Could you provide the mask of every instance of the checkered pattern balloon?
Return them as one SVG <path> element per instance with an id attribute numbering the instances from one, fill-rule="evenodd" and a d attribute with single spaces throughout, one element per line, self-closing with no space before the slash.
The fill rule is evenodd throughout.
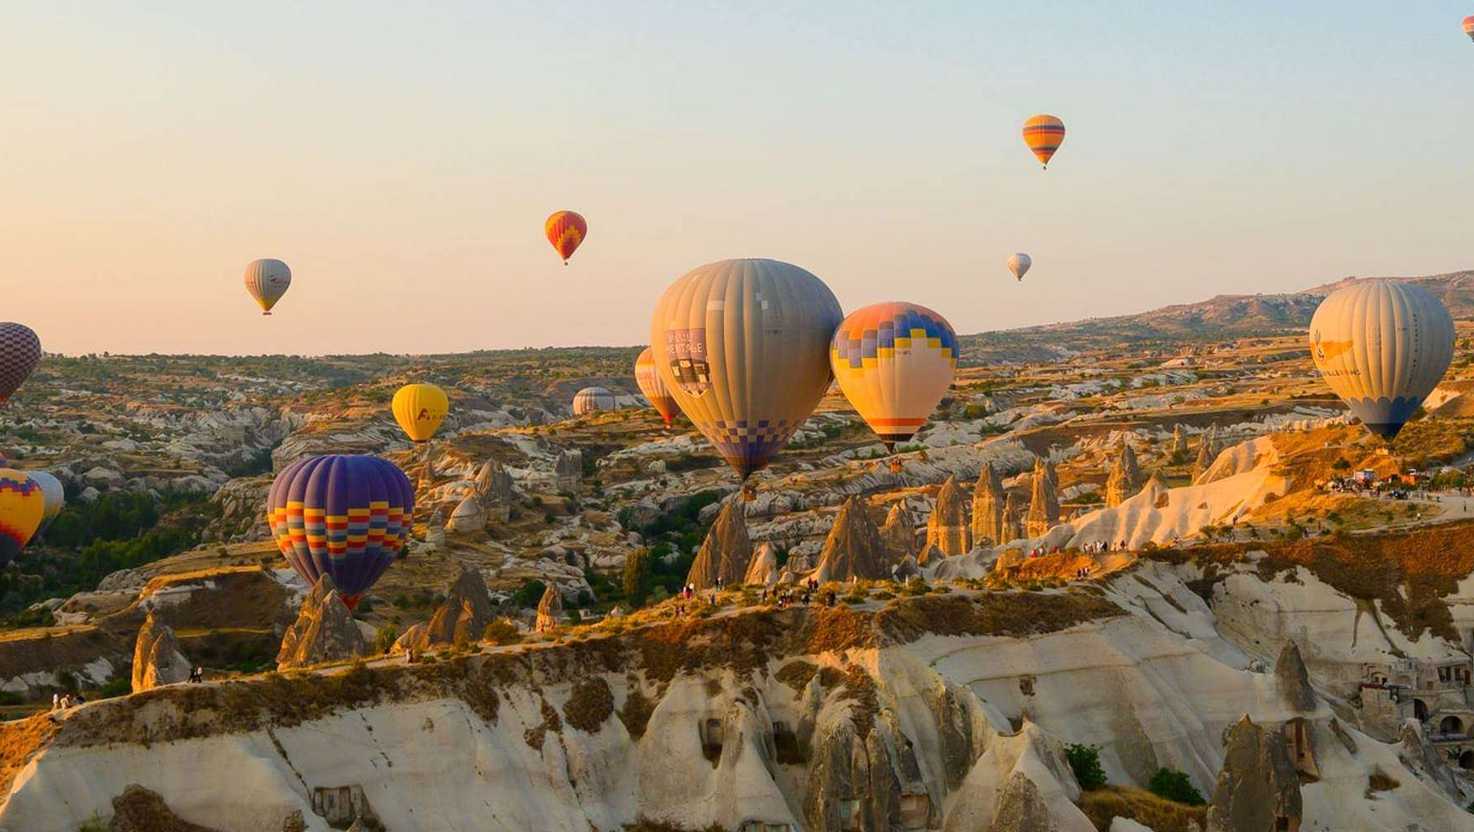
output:
<path id="1" fill-rule="evenodd" d="M 0 326 L 0 405 L 8 400 L 11 396 L 29 376 L 41 358 L 41 346 L 37 334 L 28 327 L 19 323 L 3 322 Z"/>

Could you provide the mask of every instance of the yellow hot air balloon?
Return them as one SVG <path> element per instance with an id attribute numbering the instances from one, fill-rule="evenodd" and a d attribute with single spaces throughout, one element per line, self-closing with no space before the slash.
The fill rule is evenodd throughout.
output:
<path id="1" fill-rule="evenodd" d="M 911 438 L 924 423 L 948 389 L 954 376 L 957 356 L 956 335 L 950 324 L 936 312 L 918 305 L 901 302 L 887 302 L 864 307 L 845 318 L 836 331 L 831 344 L 830 363 L 842 392 L 888 449 Z"/>
<path id="2" fill-rule="evenodd" d="M 1065 126 L 1061 119 L 1053 115 L 1041 114 L 1027 119 L 1022 131 L 1024 141 L 1045 169 L 1063 141 L 1065 136 Z"/>
<path id="3" fill-rule="evenodd" d="M 0 567 L 4 567 L 16 558 L 40 526 L 44 518 L 46 499 L 41 484 L 30 478 L 26 472 L 10 468 L 0 468 Z"/>
<path id="4" fill-rule="evenodd" d="M 429 440 L 436 432 L 448 413 L 449 401 L 443 390 L 436 385 L 425 383 L 413 383 L 401 387 L 393 398 L 391 407 L 396 420 L 410 440 L 417 443 Z"/>
<path id="5" fill-rule="evenodd" d="M 247 265 L 244 276 L 244 283 L 248 291 L 261 308 L 263 315 L 270 315 L 273 307 L 289 288 L 291 281 L 291 270 L 283 261 L 272 258 L 256 259 Z"/>
<path id="6" fill-rule="evenodd" d="M 678 406 L 658 372 L 654 361 L 652 348 L 647 347 L 638 356 L 635 365 L 635 377 L 638 387 L 654 409 L 660 414 L 667 429 L 671 426 L 672 420 L 678 412 Z"/>
<path id="7" fill-rule="evenodd" d="M 744 480 L 754 471 L 763 468 L 809 416 L 833 380 L 828 359 L 828 342 L 843 316 L 836 298 L 820 279 L 800 267 L 768 259 L 738 259 L 712 263 L 694 269 L 671 284 L 660 299 L 652 319 L 651 348 L 659 374 L 682 411 Z"/>
<path id="8" fill-rule="evenodd" d="M 1440 301 L 1419 285 L 1382 280 L 1366 280 L 1335 290 L 1322 301 L 1311 319 L 1309 337 L 1313 360 L 1326 382 L 1370 432 L 1387 439 L 1393 438 L 1439 382 L 1452 360 L 1455 334 L 1452 319 Z"/>

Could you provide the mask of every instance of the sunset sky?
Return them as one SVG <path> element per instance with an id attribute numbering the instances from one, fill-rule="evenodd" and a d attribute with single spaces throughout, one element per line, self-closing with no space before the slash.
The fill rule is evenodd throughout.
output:
<path id="1" fill-rule="evenodd" d="M 0 35 L 0 319 L 31 324 L 50 352 L 439 352 L 522 346 L 643 343 L 660 290 L 687 269 L 725 257 L 764 256 L 795 262 L 825 279 L 846 310 L 880 300 L 908 300 L 938 309 L 961 333 L 1129 312 L 1226 293 L 1287 291 L 1353 275 L 1438 273 L 1474 267 L 1474 46 L 1459 28 L 1474 2 L 1284 1 L 797 3 L 498 2 L 474 3 L 269 3 L 10 3 Z M 261 317 L 241 286 L 242 267 L 257 256 L 289 262 L 295 283 L 271 319 Z M 1038 111 L 1062 116 L 1070 133 L 1049 171 L 1041 171 L 1018 135 L 1022 121 Z M 543 217 L 561 207 L 583 212 L 592 230 L 566 269 L 542 237 Z M 1031 252 L 1035 268 L 1020 286 L 1003 267 L 1012 251 Z"/>

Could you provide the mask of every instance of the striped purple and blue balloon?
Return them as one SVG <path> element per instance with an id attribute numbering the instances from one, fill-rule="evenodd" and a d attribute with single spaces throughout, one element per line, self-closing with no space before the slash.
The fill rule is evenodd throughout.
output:
<path id="1" fill-rule="evenodd" d="M 315 584 L 323 574 L 331 577 L 349 608 L 353 608 L 389 565 L 407 541 L 413 524 L 414 488 L 400 468 L 379 457 L 367 455 L 328 455 L 308 458 L 290 465 L 277 476 L 268 495 L 267 520 L 279 549 L 294 568 L 309 584 Z"/>

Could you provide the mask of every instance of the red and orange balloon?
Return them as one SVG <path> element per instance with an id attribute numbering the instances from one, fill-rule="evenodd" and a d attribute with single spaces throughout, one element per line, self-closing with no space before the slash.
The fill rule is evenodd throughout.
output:
<path id="1" fill-rule="evenodd" d="M 1465 34 L 1469 36 L 1471 40 L 1474 40 L 1474 16 L 1468 16 L 1463 21 L 1463 29 Z"/>
<path id="2" fill-rule="evenodd" d="M 587 236 L 587 224 L 584 218 L 576 212 L 563 210 L 555 212 L 546 219 L 545 232 L 547 239 L 567 265 L 569 259 Z"/>

